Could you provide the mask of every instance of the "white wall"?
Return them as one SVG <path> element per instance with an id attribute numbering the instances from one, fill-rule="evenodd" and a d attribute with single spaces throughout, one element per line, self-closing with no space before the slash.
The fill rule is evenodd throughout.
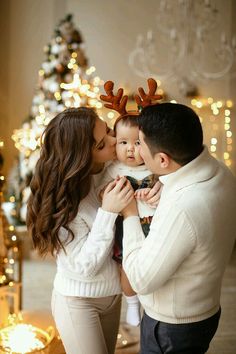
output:
<path id="1" fill-rule="evenodd" d="M 137 35 L 141 34 L 145 37 L 149 29 L 157 30 L 156 21 L 158 6 L 161 0 L 121 0 L 117 1 L 103 0 L 67 0 L 68 10 L 75 15 L 75 21 L 81 29 L 87 46 L 87 51 L 91 64 L 96 66 L 98 74 L 105 80 L 110 79 L 128 88 L 133 92 L 140 84 L 145 86 L 146 80 L 136 76 L 128 64 L 128 57 L 130 53 L 135 47 Z M 229 97 L 229 78 L 224 80 L 208 82 L 204 80 L 198 84 L 199 90 L 202 95 L 211 95 L 217 98 Z M 227 0 L 223 2 L 219 0 L 215 0 L 218 7 L 222 10 L 223 20 L 222 26 L 228 33 L 231 29 L 231 0 Z M 163 82 L 163 87 L 167 90 L 169 95 L 178 99 L 182 98 L 179 92 L 179 88 L 171 81 Z M 165 60 L 165 53 L 160 52 L 156 55 L 159 56 L 161 61 Z M 182 62 L 183 72 L 185 70 L 187 58 Z M 183 73 L 188 77 L 188 72 Z M 217 31 L 218 26 L 213 32 Z M 217 39 L 213 36 L 212 40 Z M 173 23 L 176 20 L 174 16 Z M 188 31 L 187 25 L 185 30 Z"/>

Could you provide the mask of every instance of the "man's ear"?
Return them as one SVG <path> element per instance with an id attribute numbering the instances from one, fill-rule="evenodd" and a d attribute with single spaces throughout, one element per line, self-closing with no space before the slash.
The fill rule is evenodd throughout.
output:
<path id="1" fill-rule="evenodd" d="M 169 167 L 170 163 L 170 159 L 171 160 L 169 156 L 166 153 L 160 152 L 156 155 L 158 155 L 159 163 L 159 165 L 160 167 L 165 169 Z"/>

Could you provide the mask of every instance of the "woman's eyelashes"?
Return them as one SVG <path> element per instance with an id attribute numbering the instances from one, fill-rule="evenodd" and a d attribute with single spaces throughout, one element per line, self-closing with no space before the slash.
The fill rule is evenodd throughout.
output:
<path id="1" fill-rule="evenodd" d="M 102 150 L 105 146 L 105 142 L 103 142 L 99 145 L 98 150 Z"/>
<path id="2" fill-rule="evenodd" d="M 112 129 L 108 127 L 107 126 L 106 134 L 110 136 L 114 136 L 114 133 Z M 99 144 L 98 150 L 102 150 L 105 146 L 106 144 L 104 140 L 100 145 Z M 106 140 L 106 136 L 104 139 Z"/>

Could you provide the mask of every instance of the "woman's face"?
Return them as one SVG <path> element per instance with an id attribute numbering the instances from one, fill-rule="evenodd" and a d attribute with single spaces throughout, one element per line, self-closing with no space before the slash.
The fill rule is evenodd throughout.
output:
<path id="1" fill-rule="evenodd" d="M 102 169 L 105 162 L 112 160 L 116 158 L 116 139 L 114 136 L 114 132 L 108 127 L 106 123 L 99 118 L 96 119 L 93 135 L 95 140 L 95 145 L 94 145 L 92 154 L 93 158 L 93 171 L 94 173 L 98 172 Z"/>

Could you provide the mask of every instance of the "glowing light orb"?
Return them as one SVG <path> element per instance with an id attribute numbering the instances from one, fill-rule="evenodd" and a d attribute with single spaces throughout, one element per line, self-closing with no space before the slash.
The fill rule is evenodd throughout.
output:
<path id="1" fill-rule="evenodd" d="M 11 353 L 22 354 L 31 353 L 37 350 L 43 349 L 51 342 L 54 337 L 55 333 L 53 327 L 49 327 L 47 331 L 41 329 L 28 324 L 18 324 L 6 327 L 0 330 L 0 350 L 4 350 L 5 353 Z"/>

